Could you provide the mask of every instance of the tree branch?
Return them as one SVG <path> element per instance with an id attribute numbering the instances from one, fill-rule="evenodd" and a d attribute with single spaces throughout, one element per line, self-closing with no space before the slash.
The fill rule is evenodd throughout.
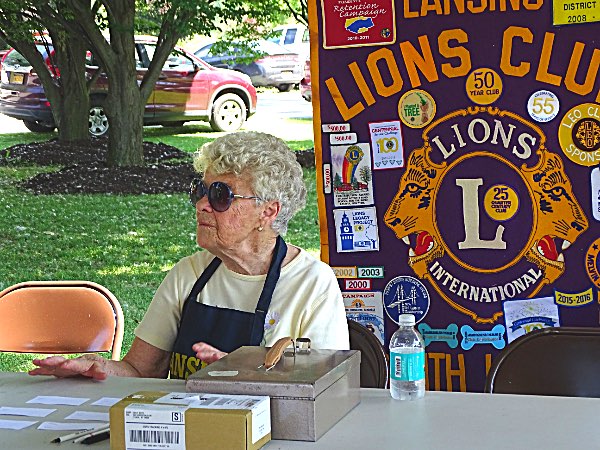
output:
<path id="1" fill-rule="evenodd" d="M 301 12 L 299 13 L 293 8 L 289 0 L 283 0 L 288 9 L 292 14 L 294 18 L 297 22 L 302 24 L 308 27 L 308 22 L 307 5 L 306 0 L 300 0 Z"/>
<path id="2" fill-rule="evenodd" d="M 70 32 L 80 34 L 81 30 L 76 24 L 75 22 L 71 22 L 67 20 L 57 11 L 55 11 L 47 5 L 41 5 L 40 12 L 48 18 L 51 19 L 47 22 L 55 21 L 58 22 L 61 26 Z"/>
<path id="3" fill-rule="evenodd" d="M 110 45 L 100 31 L 94 19 L 94 11 L 99 10 L 96 8 L 88 8 L 77 0 L 65 0 L 65 3 L 71 8 L 78 20 L 78 25 L 80 29 L 78 34 L 82 35 L 86 39 L 87 39 L 94 54 L 101 62 L 105 68 L 112 67 L 109 62 L 115 59 L 116 56 Z M 104 7 L 109 8 L 103 0 L 98 0 Z"/>

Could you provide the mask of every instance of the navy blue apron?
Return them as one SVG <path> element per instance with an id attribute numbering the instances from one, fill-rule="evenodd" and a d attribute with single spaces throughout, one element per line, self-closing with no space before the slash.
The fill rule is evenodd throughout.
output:
<path id="1" fill-rule="evenodd" d="M 177 379 L 185 379 L 205 365 L 195 355 L 192 345 L 198 342 L 204 342 L 224 352 L 228 353 L 244 345 L 259 346 L 263 338 L 266 314 L 270 304 L 274 290 L 280 275 L 282 263 L 287 253 L 287 246 L 283 239 L 278 236 L 273 255 L 263 288 L 254 313 L 246 312 L 207 305 L 196 301 L 200 292 L 222 262 L 219 258 L 215 257 L 196 281 L 183 306 L 182 315 L 177 337 L 172 350 L 170 365 L 170 378 Z M 241 292 L 235 295 L 245 295 Z"/>

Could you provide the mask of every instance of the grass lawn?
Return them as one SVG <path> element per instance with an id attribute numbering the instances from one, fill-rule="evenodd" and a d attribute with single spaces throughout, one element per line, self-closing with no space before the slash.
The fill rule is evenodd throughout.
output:
<path id="1" fill-rule="evenodd" d="M 156 289 L 168 270 L 181 258 L 196 251 L 194 209 L 190 206 L 186 194 L 168 195 L 119 196 L 106 194 L 84 195 L 58 195 L 36 196 L 17 188 L 15 183 L 42 171 L 57 170 L 55 167 L 21 166 L 0 166 L 0 286 L 0 290 L 21 281 L 51 279 L 86 279 L 104 285 L 114 293 L 121 303 L 125 317 L 125 334 L 122 355 L 130 348 L 135 327 L 141 319 Z M 305 177 L 309 194 L 306 208 L 291 220 L 286 240 L 317 254 L 319 250 L 319 233 L 314 170 L 306 170 Z M 201 145 L 221 135 L 210 131 L 208 125 L 192 124 L 178 128 L 145 127 L 145 140 L 169 144 L 192 153 Z M 0 353 L 0 371 L 22 371 L 31 368 L 31 355 Z M 46 140 L 53 135 L 30 133 L 0 134 L 0 152 L 15 144 Z M 305 139 L 292 136 L 285 138 L 292 149 L 301 150 L 313 147 L 312 136 Z"/>

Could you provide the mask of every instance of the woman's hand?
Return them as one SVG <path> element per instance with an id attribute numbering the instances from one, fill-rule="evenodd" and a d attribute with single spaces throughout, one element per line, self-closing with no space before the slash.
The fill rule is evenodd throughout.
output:
<path id="1" fill-rule="evenodd" d="M 199 342 L 192 345 L 192 350 L 196 353 L 196 357 L 207 364 L 210 364 L 218 360 L 227 355 L 227 353 L 221 351 L 210 345 L 203 342 Z"/>
<path id="2" fill-rule="evenodd" d="M 34 359 L 32 363 L 38 367 L 29 371 L 29 375 L 48 375 L 60 378 L 66 377 L 83 376 L 98 380 L 103 380 L 107 378 L 107 374 L 104 369 L 104 359 L 98 355 L 86 355 L 72 359 L 67 359 L 60 356 L 53 356 L 43 359 Z"/>

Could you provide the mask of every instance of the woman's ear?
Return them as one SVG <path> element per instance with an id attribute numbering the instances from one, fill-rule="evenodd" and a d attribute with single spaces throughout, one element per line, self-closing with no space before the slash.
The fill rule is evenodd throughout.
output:
<path id="1" fill-rule="evenodd" d="M 267 225 L 271 225 L 275 220 L 281 209 L 280 202 L 276 201 L 270 201 L 266 202 L 262 205 L 263 207 L 260 220 L 263 227 Z"/>

